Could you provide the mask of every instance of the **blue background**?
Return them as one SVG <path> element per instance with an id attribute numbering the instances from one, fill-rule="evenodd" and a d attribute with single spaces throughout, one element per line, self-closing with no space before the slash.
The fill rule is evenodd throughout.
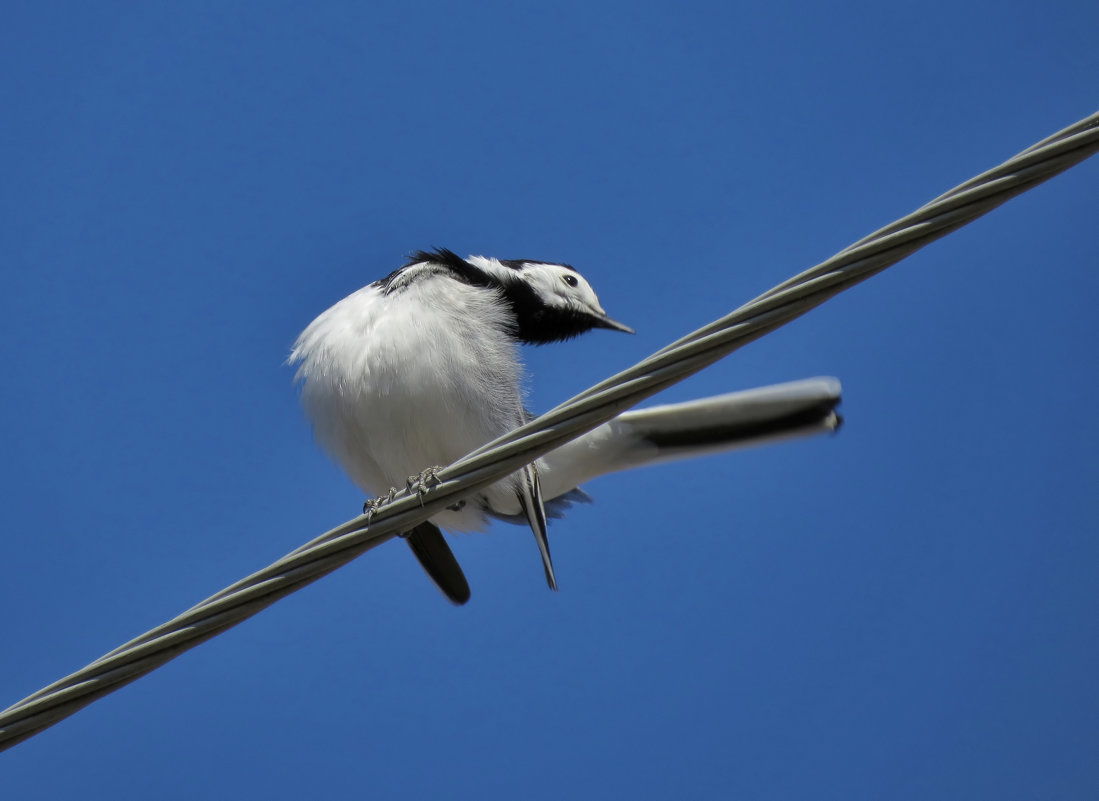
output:
<path id="1" fill-rule="evenodd" d="M 571 262 L 592 281 L 610 314 L 638 328 L 636 338 L 604 332 L 528 353 L 532 407 L 542 411 L 1099 107 L 1099 4 L 1077 3 L 771 4 L 698 2 L 6 3 L 0 33 L 0 362 L 1 702 L 14 702 L 357 513 L 363 497 L 311 442 L 284 359 L 297 332 L 330 303 L 392 269 L 417 247 Z M 587 487 L 597 500 L 551 530 L 561 594 L 547 592 L 530 532 L 507 526 L 452 541 L 475 593 L 467 608 L 450 608 L 399 544 L 385 546 L 0 757 L 4 798 L 563 798 L 1092 799 L 1099 793 L 1099 511 L 1097 338 L 1099 159 L 1050 182 L 661 396 L 684 399 L 824 373 L 843 379 L 847 425 L 839 435 L 602 479 Z"/>

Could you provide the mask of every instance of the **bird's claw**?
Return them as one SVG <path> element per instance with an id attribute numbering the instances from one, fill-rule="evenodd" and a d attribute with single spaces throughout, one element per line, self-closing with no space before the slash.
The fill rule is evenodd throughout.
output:
<path id="1" fill-rule="evenodd" d="M 388 492 L 383 496 L 366 500 L 363 505 L 363 514 L 367 516 L 367 525 L 371 522 L 376 512 L 382 507 L 393 500 L 399 491 L 395 488 L 390 488 Z"/>
<path id="2" fill-rule="evenodd" d="M 415 494 L 422 500 L 430 488 L 442 483 L 437 474 L 441 467 L 429 467 L 417 475 L 409 476 L 406 482 L 406 486 L 410 494 Z M 366 500 L 363 505 L 363 513 L 367 518 L 368 526 L 378 510 L 394 500 L 399 491 L 395 487 L 389 489 L 385 495 L 379 497 Z"/>
<path id="3" fill-rule="evenodd" d="M 431 487 L 436 486 L 442 483 L 441 479 L 438 476 L 438 471 L 443 468 L 435 466 L 427 468 L 417 475 L 409 476 L 406 483 L 408 491 L 419 496 L 422 504 L 423 498 Z"/>

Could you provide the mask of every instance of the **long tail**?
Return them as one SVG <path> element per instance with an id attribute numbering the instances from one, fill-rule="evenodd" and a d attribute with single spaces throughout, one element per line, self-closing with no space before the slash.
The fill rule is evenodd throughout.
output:
<path id="1" fill-rule="evenodd" d="M 556 591 L 558 588 L 548 544 L 547 522 L 538 472 L 534 465 L 527 465 L 521 470 L 520 487 L 518 495 L 521 506 L 535 537 L 542 559 L 546 580 L 549 588 Z"/>

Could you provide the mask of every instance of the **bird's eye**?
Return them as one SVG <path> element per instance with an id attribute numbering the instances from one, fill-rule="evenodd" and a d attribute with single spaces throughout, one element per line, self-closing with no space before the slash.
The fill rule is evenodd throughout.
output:
<path id="1" fill-rule="evenodd" d="M 574 287 L 578 286 L 578 279 L 574 276 L 570 274 L 566 274 L 562 276 L 562 280 L 570 287 Z"/>

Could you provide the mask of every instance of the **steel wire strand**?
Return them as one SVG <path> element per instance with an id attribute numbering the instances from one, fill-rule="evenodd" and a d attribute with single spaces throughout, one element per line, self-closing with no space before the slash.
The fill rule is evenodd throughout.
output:
<path id="1" fill-rule="evenodd" d="M 446 506 L 489 485 L 527 463 L 800 316 L 838 294 L 1095 153 L 1099 148 L 1099 114 L 1095 114 L 1033 145 L 997 167 L 959 185 L 906 216 L 857 241 L 824 262 L 776 286 L 726 316 L 682 338 L 438 472 L 439 483 L 421 495 L 403 491 L 375 512 L 346 522 L 202 602 L 168 622 L 124 644 L 76 672 L 25 698 L 0 714 L 0 750 L 8 748 L 227 629 L 429 517 Z"/>

